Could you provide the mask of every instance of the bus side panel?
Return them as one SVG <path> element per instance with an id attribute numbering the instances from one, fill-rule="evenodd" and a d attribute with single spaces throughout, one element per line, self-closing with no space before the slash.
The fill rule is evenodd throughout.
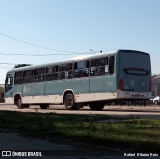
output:
<path id="1" fill-rule="evenodd" d="M 88 78 L 82 78 L 80 79 L 73 79 L 74 86 L 73 89 L 75 94 L 76 100 L 77 103 L 82 102 L 94 101 L 94 93 L 90 93 L 90 79 Z"/>
<path id="2" fill-rule="evenodd" d="M 61 81 L 49 81 L 45 83 L 45 88 L 44 93 L 47 98 L 48 96 L 48 102 L 51 103 L 62 103 L 62 92 L 63 92 L 62 90 L 64 86 L 61 82 L 61 85 L 59 82 Z"/>
<path id="3" fill-rule="evenodd" d="M 75 100 L 76 103 L 78 99 L 79 103 L 81 101 L 85 101 L 83 100 L 87 101 L 87 98 L 83 96 L 81 96 L 81 94 L 85 94 L 89 93 L 89 78 L 83 78 L 79 79 L 75 79 L 65 80 L 54 81 L 46 82 L 45 89 L 45 95 L 57 95 L 55 101 L 55 103 L 63 103 L 63 95 L 64 91 L 69 90 L 71 90 L 75 96 L 76 98 L 75 97 L 76 102 Z"/>
<path id="4" fill-rule="evenodd" d="M 31 90 L 32 94 L 31 92 L 32 97 L 30 99 L 30 103 L 43 103 L 43 101 L 41 101 L 41 96 L 44 96 L 44 88 L 45 82 L 36 82 L 34 83 L 33 84 Z"/>
<path id="5" fill-rule="evenodd" d="M 23 87 L 22 100 L 23 103 L 31 103 L 30 100 L 32 95 L 32 91 L 33 83 L 29 84 L 24 84 Z"/>
<path id="6" fill-rule="evenodd" d="M 34 103 L 32 104 L 38 103 L 36 104 L 41 103 L 41 96 L 45 95 L 44 94 L 44 82 L 39 82 L 41 83 L 34 83 L 28 84 L 24 84 L 23 89 L 23 97 L 22 102 L 25 103 L 32 103 L 30 104 Z"/>
<path id="7" fill-rule="evenodd" d="M 13 92 L 13 96 L 14 98 L 15 94 L 19 94 L 22 98 L 23 90 L 23 85 L 13 85 L 13 90 L 12 88 Z M 23 103 L 23 98 L 22 101 Z"/>
<path id="8" fill-rule="evenodd" d="M 116 86 L 117 88 L 116 83 L 116 76 L 114 75 L 112 76 L 107 76 L 95 77 L 91 77 L 90 82 L 90 93 L 94 93 L 95 99 L 94 99 L 95 101 L 102 100 L 108 100 L 113 99 L 115 98 Z"/>
<path id="9" fill-rule="evenodd" d="M 13 88 L 13 95 L 17 94 L 18 92 L 21 96 L 22 95 L 22 91 L 23 85 L 14 85 Z"/>
<path id="10" fill-rule="evenodd" d="M 14 104 L 14 98 L 12 97 L 7 97 L 6 95 L 5 100 L 5 104 Z"/>

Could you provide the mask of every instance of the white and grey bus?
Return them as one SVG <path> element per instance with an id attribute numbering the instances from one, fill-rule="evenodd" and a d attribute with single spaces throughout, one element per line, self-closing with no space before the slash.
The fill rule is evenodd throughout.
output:
<path id="1" fill-rule="evenodd" d="M 35 66 L 28 66 L 26 67 L 13 69 L 7 72 L 5 84 L 5 103 L 16 104 L 18 108 L 23 108 L 30 105 L 40 105 L 41 109 L 46 109 L 49 105 L 54 104 L 64 104 L 67 109 L 77 109 L 84 105 L 88 105 L 93 110 L 102 110 L 105 104 L 110 102 L 119 101 L 142 101 L 145 103 L 146 100 L 150 99 L 151 93 L 151 74 L 150 55 L 144 52 L 133 50 L 120 50 L 112 52 L 101 53 L 77 58 Z"/>

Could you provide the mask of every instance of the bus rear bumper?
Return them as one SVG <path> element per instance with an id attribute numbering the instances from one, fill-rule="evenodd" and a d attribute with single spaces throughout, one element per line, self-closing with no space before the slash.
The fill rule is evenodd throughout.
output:
<path id="1" fill-rule="evenodd" d="M 128 100 L 126 99 L 133 100 L 149 100 L 151 97 L 151 92 L 127 92 L 119 90 L 117 90 L 117 99 L 124 99 Z"/>

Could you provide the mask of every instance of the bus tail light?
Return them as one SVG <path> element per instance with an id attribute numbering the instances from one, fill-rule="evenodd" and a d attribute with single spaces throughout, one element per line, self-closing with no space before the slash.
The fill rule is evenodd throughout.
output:
<path id="1" fill-rule="evenodd" d="M 119 84 L 119 89 L 122 91 L 124 91 L 124 80 L 122 79 L 120 79 Z"/>

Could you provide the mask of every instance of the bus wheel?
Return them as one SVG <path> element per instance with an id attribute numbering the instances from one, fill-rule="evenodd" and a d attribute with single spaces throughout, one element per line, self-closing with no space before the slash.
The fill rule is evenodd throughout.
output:
<path id="1" fill-rule="evenodd" d="M 102 110 L 104 107 L 104 103 L 96 102 L 92 103 L 90 103 L 89 106 L 91 110 Z"/>
<path id="2" fill-rule="evenodd" d="M 23 107 L 22 103 L 21 98 L 18 98 L 16 102 L 17 107 L 18 109 L 22 109 Z"/>
<path id="3" fill-rule="evenodd" d="M 46 109 L 50 106 L 47 104 L 41 104 L 40 107 L 42 109 Z"/>
<path id="4" fill-rule="evenodd" d="M 70 110 L 74 110 L 78 109 L 77 104 L 75 104 L 74 99 L 74 98 L 73 94 L 70 93 L 66 95 L 64 100 L 64 104 L 66 108 L 66 109 Z"/>

